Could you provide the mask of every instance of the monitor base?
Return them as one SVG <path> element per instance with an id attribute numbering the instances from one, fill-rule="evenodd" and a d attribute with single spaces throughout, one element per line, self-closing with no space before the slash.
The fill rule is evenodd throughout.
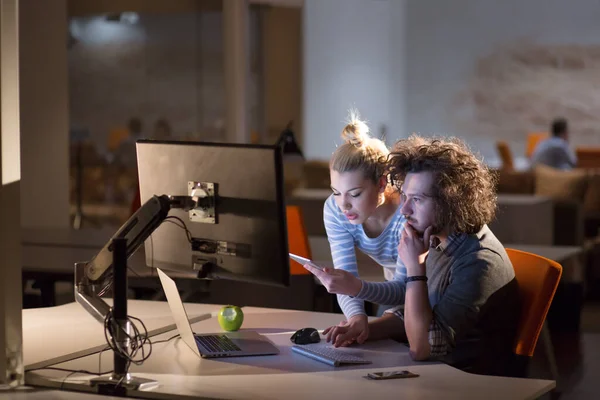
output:
<path id="1" fill-rule="evenodd" d="M 158 386 L 158 382 L 154 380 L 140 377 L 135 377 L 128 373 L 124 375 L 111 374 L 111 376 L 94 378 L 90 380 L 90 384 L 97 389 L 98 393 L 103 394 L 118 394 L 120 392 L 130 390 L 138 390 L 140 391 L 149 390 Z"/>

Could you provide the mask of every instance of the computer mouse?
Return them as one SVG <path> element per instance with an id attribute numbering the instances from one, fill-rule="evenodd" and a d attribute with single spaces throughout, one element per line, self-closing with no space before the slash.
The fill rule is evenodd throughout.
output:
<path id="1" fill-rule="evenodd" d="M 317 343 L 321 340 L 319 332 L 314 328 L 302 328 L 293 334 L 290 339 L 293 343 L 297 344 L 301 344 Z"/>

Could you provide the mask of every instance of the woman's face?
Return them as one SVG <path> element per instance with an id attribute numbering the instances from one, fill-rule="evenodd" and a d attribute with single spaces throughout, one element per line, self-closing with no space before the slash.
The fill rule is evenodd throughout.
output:
<path id="1" fill-rule="evenodd" d="M 365 178 L 363 172 L 359 170 L 355 171 L 341 173 L 330 169 L 331 190 L 332 189 L 336 204 L 346 217 L 350 223 L 357 225 L 364 223 L 373 213 L 380 203 L 380 194 L 384 192 L 385 186 L 376 184 L 371 180 Z"/>

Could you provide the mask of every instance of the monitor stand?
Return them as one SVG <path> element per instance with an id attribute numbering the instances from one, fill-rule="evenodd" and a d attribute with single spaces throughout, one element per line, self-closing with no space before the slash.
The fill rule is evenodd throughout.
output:
<path id="1" fill-rule="evenodd" d="M 113 238 L 112 242 L 113 248 L 113 271 L 114 293 L 112 315 L 119 328 L 116 332 L 114 343 L 119 347 L 125 349 L 129 349 L 131 342 L 130 338 L 133 331 L 131 324 L 127 317 L 127 258 L 126 254 L 127 244 L 127 239 L 123 238 Z M 114 351 L 114 371 L 111 376 L 95 378 L 90 380 L 90 384 L 97 389 L 97 393 L 104 394 L 122 396 L 126 396 L 128 390 L 147 390 L 158 386 L 158 382 L 150 379 L 132 376 L 128 371 L 130 362 L 117 351 Z"/>
<path id="2" fill-rule="evenodd" d="M 143 391 L 152 389 L 158 387 L 158 382 L 150 379 L 132 376 L 130 373 L 126 373 L 122 376 L 115 373 L 108 377 L 101 377 L 90 380 L 91 387 L 96 387 L 96 392 L 99 394 L 125 396 L 127 391 L 136 390 Z"/>

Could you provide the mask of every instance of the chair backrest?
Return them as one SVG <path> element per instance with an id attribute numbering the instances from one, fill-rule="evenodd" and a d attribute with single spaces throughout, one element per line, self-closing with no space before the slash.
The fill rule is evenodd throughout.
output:
<path id="1" fill-rule="evenodd" d="M 579 147 L 575 149 L 577 160 L 577 168 L 600 168 L 600 147 L 589 147 L 585 148 L 583 147 Z"/>
<path id="2" fill-rule="evenodd" d="M 308 238 L 304 224 L 301 210 L 299 206 L 291 205 L 287 205 L 286 208 L 288 243 L 289 252 L 307 258 L 312 259 Z M 295 261 L 290 260 L 290 271 L 291 275 L 304 275 L 311 274 L 304 267 Z"/>
<path id="3" fill-rule="evenodd" d="M 496 144 L 497 150 L 501 159 L 502 163 L 502 168 L 511 170 L 514 169 L 513 159 L 511 151 L 508 145 L 505 141 L 497 141 Z"/>
<path id="4" fill-rule="evenodd" d="M 517 355 L 529 357 L 533 356 L 537 341 L 556 290 L 562 273 L 562 266 L 556 262 L 538 255 L 518 250 L 507 248 L 506 251 L 513 265 L 519 288 L 522 304 L 521 316 L 514 351 Z"/>
<path id="5" fill-rule="evenodd" d="M 546 132 L 532 132 L 527 135 L 526 151 L 525 154 L 527 158 L 531 158 L 532 155 L 536 147 L 539 142 L 548 138 L 550 133 Z"/>
<path id="6" fill-rule="evenodd" d="M 111 130 L 108 136 L 107 143 L 107 149 L 111 152 L 116 152 L 122 142 L 130 136 L 130 132 L 126 127 L 121 127 L 117 128 Z"/>

